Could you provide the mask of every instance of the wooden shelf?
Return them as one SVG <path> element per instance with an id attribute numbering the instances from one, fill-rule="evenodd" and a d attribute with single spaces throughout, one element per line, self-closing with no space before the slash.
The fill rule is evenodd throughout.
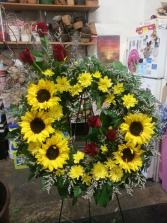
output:
<path id="1" fill-rule="evenodd" d="M 15 11 L 34 11 L 38 10 L 49 11 L 70 12 L 93 12 L 97 10 L 100 6 L 93 7 L 85 5 L 77 5 L 71 6 L 67 5 L 63 5 L 45 4 L 30 4 L 12 3 L 2 2 L 0 3 L 6 10 Z"/>
<path id="2" fill-rule="evenodd" d="M 9 45 L 18 45 L 16 44 L 21 45 L 34 45 L 32 44 L 37 45 L 41 44 L 41 42 L 31 42 L 33 41 L 29 42 L 24 42 L 20 41 L 16 43 L 16 42 L 9 41 L 5 42 Z M 79 42 L 79 45 L 86 46 L 92 46 L 96 44 L 95 42 L 83 43 Z M 72 42 L 65 42 L 62 44 L 67 45 L 72 45 Z M 50 42 L 51 45 L 58 44 L 60 43 L 58 42 Z M 2 43 L 4 42 L 0 42 L 0 45 L 4 44 Z"/>

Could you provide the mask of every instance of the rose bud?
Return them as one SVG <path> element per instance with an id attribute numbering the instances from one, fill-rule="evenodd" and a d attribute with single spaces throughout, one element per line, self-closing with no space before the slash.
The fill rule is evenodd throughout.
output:
<path id="1" fill-rule="evenodd" d="M 48 26 L 47 28 L 46 22 L 39 22 L 35 23 L 37 24 L 37 33 L 38 33 L 40 37 L 42 37 L 46 35 L 47 35 L 48 31 Z"/>
<path id="2" fill-rule="evenodd" d="M 98 153 L 98 148 L 97 148 L 95 143 L 92 143 L 88 144 L 88 145 L 84 147 L 84 153 L 90 156 L 96 156 Z"/>
<path id="3" fill-rule="evenodd" d="M 66 53 L 65 49 L 62 45 L 58 44 L 56 45 L 55 45 L 52 47 L 54 60 L 60 62 L 64 61 L 64 60 L 66 57 Z"/>
<path id="4" fill-rule="evenodd" d="M 101 120 L 100 121 L 99 115 L 95 115 L 97 116 L 91 116 L 87 121 L 87 122 L 90 127 L 99 129 L 101 126 L 102 125 Z"/>
<path id="5" fill-rule="evenodd" d="M 36 60 L 34 56 L 30 51 L 31 50 L 27 49 L 23 51 L 22 52 L 20 55 L 21 60 L 25 63 L 27 63 L 31 65 L 33 65 L 33 61 L 35 61 Z"/>
<path id="6" fill-rule="evenodd" d="M 106 133 L 106 137 L 108 141 L 112 142 L 116 140 L 116 136 L 117 132 L 114 130 L 108 130 Z"/>

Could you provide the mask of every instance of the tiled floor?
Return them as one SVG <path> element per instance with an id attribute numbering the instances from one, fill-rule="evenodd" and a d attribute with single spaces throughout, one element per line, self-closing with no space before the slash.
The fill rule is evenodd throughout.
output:
<path id="1" fill-rule="evenodd" d="M 58 222 L 59 210 L 60 212 L 61 199 L 56 190 L 56 188 L 52 188 L 49 195 L 48 195 L 46 191 L 42 191 L 41 179 L 34 179 L 27 183 L 29 169 L 17 170 L 14 169 L 14 164 L 10 161 L 0 160 L 0 180 L 5 181 L 9 186 L 11 192 L 10 215 L 11 223 L 53 223 Z M 167 194 L 161 187 L 161 183 L 147 182 L 146 190 L 142 190 L 138 188 L 135 188 L 132 196 L 126 194 L 126 191 L 121 191 L 123 195 L 119 195 L 121 206 L 123 210 L 131 209 L 146 206 L 152 205 L 156 204 L 167 203 Z M 63 210 L 63 219 L 67 218 L 71 220 L 86 217 L 88 216 L 88 205 L 87 201 L 80 197 L 76 206 L 72 207 L 71 200 L 65 200 Z M 116 199 L 113 199 L 106 208 L 102 208 L 95 205 L 94 201 L 92 199 L 91 206 L 91 212 L 92 216 L 105 214 L 113 212 L 118 209 L 118 205 Z M 19 207 L 19 211 L 14 213 L 15 207 Z"/>

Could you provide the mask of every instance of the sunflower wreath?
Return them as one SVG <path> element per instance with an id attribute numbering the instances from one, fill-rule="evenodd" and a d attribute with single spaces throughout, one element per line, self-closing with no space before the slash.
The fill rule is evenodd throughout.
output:
<path id="1" fill-rule="evenodd" d="M 59 193 L 62 198 L 72 197 L 74 205 L 77 201 L 78 196 L 82 194 L 83 197 L 89 199 L 93 196 L 96 203 L 104 208 L 112 198 L 113 193 L 118 192 L 120 188 L 126 188 L 128 194 L 132 194 L 132 188 L 137 186 L 143 188 L 146 180 L 142 173 L 147 170 L 150 164 L 150 160 L 154 153 L 154 142 L 159 139 L 158 128 L 158 119 L 156 115 L 157 101 L 150 92 L 140 89 L 141 82 L 140 77 L 129 74 L 127 68 L 118 61 L 102 67 L 99 60 L 93 56 L 79 60 L 72 59 L 70 65 L 66 64 L 66 52 L 64 47 L 59 44 L 51 46 L 48 41 L 46 35 L 42 35 L 41 38 L 42 47 L 40 52 L 28 49 L 22 52 L 20 57 L 25 66 L 25 71 L 28 75 L 27 84 L 27 96 L 21 98 L 19 104 L 10 106 L 9 114 L 15 118 L 15 122 L 19 123 L 19 127 L 8 134 L 7 138 L 12 139 L 18 142 L 18 152 L 26 155 L 26 165 L 30 168 L 29 180 L 33 177 L 37 178 L 42 177 L 43 189 L 49 191 L 52 186 L 56 186 Z M 87 120 L 88 125 L 95 129 L 94 133 L 87 135 L 84 139 L 90 142 L 82 151 L 78 151 L 74 146 L 72 136 L 68 141 L 64 136 L 63 132 L 67 132 L 70 130 L 68 121 L 74 111 L 76 104 L 80 101 L 81 95 L 86 95 L 90 102 L 96 104 L 100 114 L 92 116 Z M 109 107 L 101 108 L 105 101 Z"/>

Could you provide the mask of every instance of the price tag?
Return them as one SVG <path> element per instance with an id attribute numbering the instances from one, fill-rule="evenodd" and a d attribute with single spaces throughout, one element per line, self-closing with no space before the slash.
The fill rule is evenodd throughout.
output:
<path id="1" fill-rule="evenodd" d="M 145 27 L 141 30 L 143 30 L 143 33 L 147 33 L 148 31 L 148 27 Z"/>

